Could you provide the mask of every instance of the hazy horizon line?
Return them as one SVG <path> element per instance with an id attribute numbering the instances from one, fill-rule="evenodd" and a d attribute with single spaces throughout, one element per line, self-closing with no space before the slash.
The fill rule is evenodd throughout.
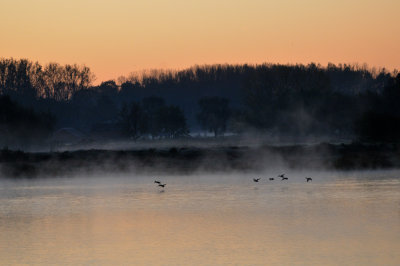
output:
<path id="1" fill-rule="evenodd" d="M 223 66 L 242 66 L 246 65 L 251 67 L 264 66 L 308 66 L 313 64 L 322 69 L 327 69 L 331 65 L 338 67 L 344 67 L 348 66 L 355 70 L 364 70 L 370 72 L 371 74 L 384 72 L 393 75 L 399 74 L 399 68 L 389 68 L 385 66 L 371 66 L 365 62 L 362 63 L 358 62 L 342 62 L 338 63 L 328 62 L 324 64 L 320 62 L 315 62 L 311 61 L 306 63 L 298 62 L 295 63 L 291 62 L 283 63 L 279 62 L 263 61 L 258 63 L 248 62 L 238 63 L 232 63 L 226 62 L 222 63 L 194 63 L 188 66 L 176 67 L 150 67 L 129 71 L 128 74 L 122 74 L 112 78 L 107 78 L 99 80 L 95 72 L 92 86 L 96 86 L 108 81 L 114 81 L 118 84 L 121 82 L 117 82 L 122 78 L 128 79 L 133 76 L 140 77 L 150 77 L 159 74 L 174 74 L 182 71 L 204 67 Z M 13 57 L 0 57 L 0 59 L 19 60 L 27 60 L 33 63 L 37 63 L 43 66 L 50 64 L 69 65 L 85 66 L 91 68 L 91 66 L 84 63 L 60 63 L 54 60 L 48 61 L 43 64 L 38 60 L 34 60 L 24 57 L 17 58 Z"/>

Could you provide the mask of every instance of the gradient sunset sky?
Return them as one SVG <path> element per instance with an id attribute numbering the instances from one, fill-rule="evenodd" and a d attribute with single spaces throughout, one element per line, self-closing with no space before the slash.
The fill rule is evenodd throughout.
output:
<path id="1" fill-rule="evenodd" d="M 135 71 L 153 68 L 166 68 L 179 69 L 198 64 L 231 63 L 306 63 L 315 62 L 325 65 L 329 62 L 338 63 L 366 63 L 371 67 L 385 67 L 389 70 L 400 69 L 400 0 L 219 0 L 68 0 L 0 0 L 0 57 L 26 58 L 45 64 L 49 62 L 58 62 L 62 64 L 84 64 L 90 67 L 97 77 L 96 83 Z"/>

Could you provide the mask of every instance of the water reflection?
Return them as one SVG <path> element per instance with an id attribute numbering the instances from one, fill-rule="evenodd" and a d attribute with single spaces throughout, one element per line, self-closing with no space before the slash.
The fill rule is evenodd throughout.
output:
<path id="1" fill-rule="evenodd" d="M 269 181 L 266 176 L 255 185 L 251 176 L 237 175 L 194 176 L 164 177 L 169 186 L 162 190 L 154 186 L 152 177 L 116 178 L 107 177 L 91 179 L 81 178 L 52 180 L 0 181 L 0 257 L 5 265 L 27 264 L 90 265 L 219 265 L 227 264 L 250 265 L 398 265 L 400 258 L 400 186 L 399 171 L 387 172 L 313 173 L 313 183 L 305 183 L 303 173 L 288 173 L 289 182 Z"/>

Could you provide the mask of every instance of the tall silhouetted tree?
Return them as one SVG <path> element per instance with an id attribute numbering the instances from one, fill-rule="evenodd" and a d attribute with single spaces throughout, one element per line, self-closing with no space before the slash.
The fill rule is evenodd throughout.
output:
<path id="1" fill-rule="evenodd" d="M 162 119 L 160 119 L 160 109 L 163 109 L 165 106 L 165 102 L 163 98 L 154 96 L 150 96 L 152 97 L 147 97 L 143 99 L 142 100 L 142 104 L 143 110 L 145 114 L 147 122 L 147 128 L 148 132 L 152 137 L 153 138 L 161 134 L 163 129 L 162 124 L 161 126 Z"/>
<path id="2" fill-rule="evenodd" d="M 22 146 L 34 144 L 35 142 L 39 144 L 47 138 L 48 138 L 52 131 L 55 123 L 55 118 L 49 113 L 37 113 L 30 109 L 23 108 L 13 101 L 11 100 L 9 96 L 0 96 L 0 144 L 20 147 Z"/>
<path id="3" fill-rule="evenodd" d="M 94 90 L 98 91 L 99 94 L 112 98 L 113 98 L 117 97 L 119 90 L 118 86 L 115 82 L 114 80 L 110 80 L 101 83 L 100 86 L 93 88 Z"/>
<path id="4" fill-rule="evenodd" d="M 208 132 L 213 132 L 215 137 L 222 134 L 223 135 L 226 130 L 227 122 L 230 115 L 229 102 L 227 99 L 219 97 L 206 97 L 201 99 L 200 99 L 198 103 L 200 107 L 200 112 L 197 117 L 203 129 L 210 131 Z"/>
<path id="5" fill-rule="evenodd" d="M 382 94 L 375 95 L 369 106 L 369 110 L 363 113 L 355 123 L 355 129 L 361 141 L 378 142 L 400 142 L 400 109 L 399 105 L 400 99 L 400 74 L 396 74 L 398 76 L 388 79 Z"/>
<path id="6" fill-rule="evenodd" d="M 183 111 L 179 107 L 175 106 L 165 106 L 158 109 L 156 122 L 157 121 L 157 125 L 161 130 L 161 134 L 169 138 L 177 138 L 181 137 L 188 136 L 189 132 L 186 124 L 186 120 Z"/>
<path id="7" fill-rule="evenodd" d="M 125 134 L 132 139 L 136 140 L 142 136 L 146 131 L 146 118 L 142 108 L 140 104 L 136 102 L 132 102 L 128 107 L 128 105 L 124 105 L 121 110 L 119 115 L 121 124 Z"/>

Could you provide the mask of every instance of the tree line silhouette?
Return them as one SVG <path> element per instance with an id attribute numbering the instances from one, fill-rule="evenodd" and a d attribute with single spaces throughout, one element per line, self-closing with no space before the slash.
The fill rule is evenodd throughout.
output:
<path id="1" fill-rule="evenodd" d="M 37 113 L 30 109 L 19 106 L 18 104 L 11 100 L 9 96 L 0 96 L 0 145 L 5 148 L 12 147 L 22 147 L 36 143 L 42 144 L 51 133 L 54 128 L 55 120 L 54 116 L 49 113 Z"/>
<path id="2" fill-rule="evenodd" d="M 5 95 L 20 108 L 30 108 L 34 114 L 41 117 L 51 114 L 53 120 L 51 128 L 72 127 L 88 133 L 97 129 L 99 124 L 105 123 L 111 127 L 120 128 L 121 136 L 137 139 L 141 137 L 160 138 L 170 138 L 187 136 L 189 131 L 195 132 L 201 129 L 212 132 L 215 136 L 222 135 L 227 131 L 241 133 L 249 130 L 276 135 L 295 136 L 317 136 L 322 135 L 355 138 L 365 141 L 398 141 L 400 137 L 400 111 L 398 103 L 400 96 L 400 74 L 396 71 L 390 73 L 384 69 L 370 69 L 366 66 L 342 64 L 323 67 L 315 64 L 299 65 L 264 64 L 258 65 L 216 65 L 196 66 L 179 71 L 166 71 L 156 70 L 132 74 L 128 76 L 104 82 L 97 86 L 93 86 L 94 76 L 88 67 L 76 65 L 62 65 L 51 63 L 43 66 L 38 63 L 23 59 L 19 60 L 2 58 L 0 62 L 0 94 Z"/>
<path id="3" fill-rule="evenodd" d="M 136 140 L 137 139 L 144 135 L 150 135 L 153 139 L 158 137 L 173 138 L 184 137 L 188 135 L 189 131 L 186 124 L 186 120 L 183 112 L 179 107 L 171 105 L 167 106 L 162 98 L 153 96 L 153 97 L 144 98 L 141 102 L 133 102 L 129 105 L 125 104 L 122 108 L 119 115 L 119 122 L 122 126 L 123 132 L 126 136 Z"/>

